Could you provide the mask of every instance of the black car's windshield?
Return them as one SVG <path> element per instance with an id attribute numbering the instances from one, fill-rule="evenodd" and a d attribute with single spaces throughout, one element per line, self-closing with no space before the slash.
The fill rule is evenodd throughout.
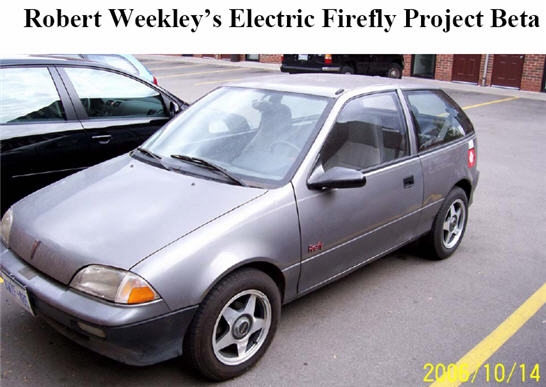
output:
<path id="1" fill-rule="evenodd" d="M 200 100 L 144 143 L 143 147 L 167 160 L 176 154 L 181 163 L 192 158 L 201 159 L 220 167 L 231 175 L 243 181 L 271 184 L 283 183 L 295 169 L 306 151 L 316 132 L 318 124 L 326 113 L 331 99 L 325 97 L 248 88 L 225 87 L 216 90 Z"/>

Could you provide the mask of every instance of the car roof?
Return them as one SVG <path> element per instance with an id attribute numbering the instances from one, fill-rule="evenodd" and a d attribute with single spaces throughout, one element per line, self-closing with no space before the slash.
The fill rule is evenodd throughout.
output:
<path id="1" fill-rule="evenodd" d="M 113 67 L 96 62 L 83 59 L 64 57 L 61 55 L 19 55 L 21 56 L 0 57 L 0 65 L 60 65 L 83 66 L 87 66 L 102 67 L 108 69 L 115 69 Z"/>
<path id="2" fill-rule="evenodd" d="M 397 89 L 439 89 L 436 87 L 424 86 L 421 84 L 403 79 L 395 79 L 377 76 L 369 76 L 345 74 L 319 74 L 315 73 L 301 74 L 284 74 L 260 77 L 229 83 L 229 86 L 264 89 L 332 97 L 336 97 L 350 91 L 357 91 L 368 92 Z"/>

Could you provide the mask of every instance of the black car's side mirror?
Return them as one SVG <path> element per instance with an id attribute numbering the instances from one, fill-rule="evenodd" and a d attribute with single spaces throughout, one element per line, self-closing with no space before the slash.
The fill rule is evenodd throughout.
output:
<path id="1" fill-rule="evenodd" d="M 352 169 L 341 167 L 334 167 L 324 171 L 322 167 L 318 167 L 311 175 L 307 183 L 308 187 L 311 189 L 320 189 L 318 190 L 336 188 L 355 188 L 364 186 L 366 183 L 366 177 L 362 172 Z"/>

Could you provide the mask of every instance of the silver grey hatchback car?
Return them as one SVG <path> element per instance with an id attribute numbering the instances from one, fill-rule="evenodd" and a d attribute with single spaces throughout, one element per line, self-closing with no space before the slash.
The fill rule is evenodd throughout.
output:
<path id="1" fill-rule="evenodd" d="M 431 256 L 440 259 L 450 256 L 461 243 L 468 217 L 468 208 L 478 181 L 476 136 L 471 122 L 457 104 L 441 90 L 385 78 L 311 74 L 274 76 L 239 82 L 212 91 L 174 119 L 136 150 L 75 174 L 46 187 L 17 202 L 2 218 L 1 270 L 6 288 L 27 311 L 40 317 L 73 340 L 101 354 L 131 365 L 147 365 L 182 355 L 209 379 L 222 380 L 238 376 L 258 361 L 270 344 L 279 323 L 281 306 L 421 237 L 427 240 Z"/>

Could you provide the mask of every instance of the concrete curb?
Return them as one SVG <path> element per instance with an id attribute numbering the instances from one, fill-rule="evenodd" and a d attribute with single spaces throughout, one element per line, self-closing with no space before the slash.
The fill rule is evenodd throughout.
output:
<path id="1" fill-rule="evenodd" d="M 404 79 L 411 79 L 412 82 L 418 83 L 422 83 L 424 87 L 438 87 L 446 89 L 501 96 L 522 98 L 536 100 L 546 101 L 546 93 L 527 91 L 523 91 L 514 89 L 484 86 L 486 87 L 469 84 L 412 77 L 404 77 Z M 147 54 L 149 55 L 135 55 L 139 60 L 159 62 L 162 61 L 173 63 L 173 62 L 199 64 L 205 64 L 228 67 L 236 67 L 258 69 L 268 71 L 279 71 L 280 65 L 277 63 L 264 63 L 249 61 L 233 62 L 211 58 L 184 57 L 180 56 Z"/>

